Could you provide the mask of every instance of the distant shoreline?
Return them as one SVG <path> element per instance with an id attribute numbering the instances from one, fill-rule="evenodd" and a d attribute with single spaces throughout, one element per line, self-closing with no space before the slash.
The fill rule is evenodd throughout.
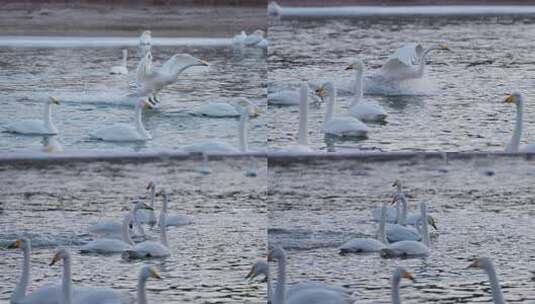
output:
<path id="1" fill-rule="evenodd" d="M 101 5 L 88 5 L 78 6 L 59 4 L 38 4 L 34 5 L 11 3 L 4 3 L 0 8 L 0 35 L 14 35 L 37 36 L 45 35 L 64 36 L 136 36 L 144 30 L 151 30 L 154 37 L 230 37 L 242 30 L 249 32 L 259 29 L 266 29 L 267 23 L 266 10 L 265 6 L 174 6 L 165 5 L 151 6 Z"/>

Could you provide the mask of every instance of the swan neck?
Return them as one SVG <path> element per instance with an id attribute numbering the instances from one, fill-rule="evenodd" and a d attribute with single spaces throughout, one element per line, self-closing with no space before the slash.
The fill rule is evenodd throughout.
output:
<path id="1" fill-rule="evenodd" d="M 336 92 L 333 90 L 331 90 L 332 86 L 329 90 L 327 102 L 326 112 L 325 123 L 329 122 L 334 116 L 334 113 L 336 105 Z"/>
<path id="2" fill-rule="evenodd" d="M 426 207 L 423 207 L 421 211 L 422 228 L 423 242 L 425 246 L 429 247 L 430 245 L 430 238 L 429 234 L 428 223 L 427 212 Z"/>
<path id="3" fill-rule="evenodd" d="M 488 275 L 492 292 L 493 302 L 496 304 L 505 304 L 505 303 L 501 289 L 494 266 L 492 264 L 488 264 L 484 269 Z"/>
<path id="4" fill-rule="evenodd" d="M 386 235 L 386 218 L 387 208 L 386 203 L 382 205 L 381 212 L 381 216 L 379 226 L 378 237 L 379 241 L 386 245 L 388 245 L 388 241 Z"/>
<path id="5" fill-rule="evenodd" d="M 167 204 L 168 203 L 164 202 L 164 207 L 161 212 L 159 220 L 160 232 L 160 242 L 166 247 L 168 247 L 168 243 L 166 230 L 167 208 Z"/>
<path id="6" fill-rule="evenodd" d="M 392 279 L 392 285 L 391 289 L 392 295 L 392 303 L 395 304 L 401 304 L 400 290 L 400 286 L 401 276 L 397 273 L 395 273 Z"/>
<path id="7" fill-rule="evenodd" d="M 127 66 L 127 51 L 124 51 L 123 54 L 122 62 L 122 66 L 126 68 Z"/>
<path id="8" fill-rule="evenodd" d="M 353 106 L 357 104 L 362 100 L 363 96 L 363 74 L 364 74 L 363 70 L 359 69 L 357 69 L 355 75 L 355 85 L 354 90 L 355 94 L 351 106 Z"/>
<path id="9" fill-rule="evenodd" d="M 145 235 L 144 229 L 143 228 L 139 221 L 138 214 L 138 212 L 136 212 L 140 209 L 134 208 L 132 211 L 132 217 L 134 224 L 134 225 L 140 234 L 144 237 Z"/>
<path id="10" fill-rule="evenodd" d="M 248 109 L 244 109 L 243 112 L 240 117 L 239 128 L 239 135 L 240 151 L 244 153 L 248 151 L 247 132 L 247 122 L 249 117 Z"/>
<path id="11" fill-rule="evenodd" d="M 402 206 L 401 220 L 400 223 L 401 225 L 406 226 L 407 220 L 407 202 L 404 196 L 402 195 L 400 199 Z"/>
<path id="12" fill-rule="evenodd" d="M 308 117 L 309 107 L 307 97 L 308 91 L 305 85 L 301 90 L 299 110 L 299 127 L 297 137 L 297 143 L 300 145 L 308 145 Z"/>
<path id="13" fill-rule="evenodd" d="M 422 77 L 424 73 L 425 64 L 425 60 L 429 52 L 430 52 L 439 48 L 433 47 L 424 51 L 424 52 L 421 57 L 419 62 L 418 73 L 418 77 Z"/>
<path id="14" fill-rule="evenodd" d="M 144 127 L 142 121 L 142 113 L 143 107 L 138 105 L 137 105 L 135 109 L 135 121 L 136 129 L 142 136 L 146 138 L 149 137 L 147 130 Z"/>
<path id="15" fill-rule="evenodd" d="M 146 287 L 146 282 L 147 278 L 141 273 L 138 278 L 137 295 L 138 304 L 147 304 L 146 290 L 145 285 Z"/>
<path id="16" fill-rule="evenodd" d="M 398 201 L 396 203 L 396 207 L 395 205 L 396 211 L 396 224 L 400 224 L 401 222 L 401 204 L 398 199 Z"/>
<path id="17" fill-rule="evenodd" d="M 277 289 L 275 293 L 275 299 L 274 304 L 286 304 L 286 256 L 284 255 L 280 258 L 278 262 L 278 268 L 277 285 Z"/>
<path id="18" fill-rule="evenodd" d="M 506 152 L 511 153 L 515 153 L 519 151 L 520 139 L 521 139 L 523 122 L 523 101 L 519 100 L 516 105 L 517 109 L 515 127 L 512 138 L 511 139 L 508 145 Z"/>
<path id="19" fill-rule="evenodd" d="M 273 300 L 273 294 L 271 278 L 271 274 L 268 265 L 268 270 L 266 274 L 267 278 L 266 277 L 267 283 L 267 289 L 268 303 L 274 303 Z"/>
<path id="20" fill-rule="evenodd" d="M 23 258 L 22 271 L 20 280 L 11 297 L 11 303 L 15 303 L 21 300 L 25 297 L 26 291 L 29 283 L 30 275 L 30 246 L 26 245 L 23 249 Z"/>
<path id="21" fill-rule="evenodd" d="M 72 257 L 68 256 L 63 258 L 63 270 L 62 283 L 63 299 L 63 303 L 61 304 L 71 304 L 72 292 L 72 287 L 71 266 L 71 258 Z"/>
<path id="22" fill-rule="evenodd" d="M 150 195 L 151 201 L 150 206 L 154 208 L 155 200 L 155 186 L 152 186 L 150 192 L 151 190 Z"/>
<path id="23" fill-rule="evenodd" d="M 46 129 L 50 131 L 54 131 L 55 127 L 53 123 L 52 122 L 52 104 L 47 101 L 45 104 L 44 111 L 44 121 Z"/>

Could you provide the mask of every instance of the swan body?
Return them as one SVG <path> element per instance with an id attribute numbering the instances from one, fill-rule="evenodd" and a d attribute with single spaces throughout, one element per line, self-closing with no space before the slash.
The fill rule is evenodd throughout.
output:
<path id="1" fill-rule="evenodd" d="M 326 113 L 323 128 L 323 130 L 326 135 L 330 135 L 344 137 L 357 137 L 362 138 L 367 136 L 369 129 L 363 122 L 353 117 L 335 117 L 336 94 L 336 90 L 334 86 L 331 82 L 328 82 L 317 90 L 316 89 L 316 94 L 321 97 L 326 96 L 328 97 Z"/>
<path id="2" fill-rule="evenodd" d="M 111 67 L 110 72 L 110 74 L 119 74 L 124 75 L 128 74 L 127 63 L 127 55 L 128 57 L 127 49 L 123 49 L 122 54 L 123 52 L 123 56 L 121 65 Z"/>
<path id="3" fill-rule="evenodd" d="M 14 133 L 30 135 L 50 135 L 59 134 L 58 130 L 52 121 L 51 113 L 53 105 L 59 105 L 59 101 L 56 97 L 50 96 L 44 103 L 44 116 L 43 120 L 34 119 L 30 119 L 18 121 L 7 126 L 6 129 L 7 132 Z"/>
<path id="4" fill-rule="evenodd" d="M 386 227 L 386 235 L 389 242 L 393 243 L 406 240 L 417 241 L 421 240 L 421 235 L 415 230 L 411 228 L 398 224 L 388 224 Z"/>
<path id="5" fill-rule="evenodd" d="M 206 141 L 192 144 L 183 148 L 185 152 L 202 153 L 231 153 L 246 152 L 248 151 L 247 138 L 247 124 L 249 117 L 249 111 L 245 108 L 241 108 L 240 118 L 238 131 L 239 143 L 239 149 L 227 143 L 218 141 Z"/>
<path id="6" fill-rule="evenodd" d="M 309 146 L 308 131 L 308 113 L 309 109 L 308 100 L 308 86 L 306 83 L 302 83 L 301 86 L 299 99 L 300 103 L 299 108 L 299 124 L 297 136 L 297 143 L 284 148 L 280 151 L 286 152 L 295 153 L 307 153 L 315 151 Z"/>
<path id="7" fill-rule="evenodd" d="M 176 82 L 178 76 L 185 70 L 194 66 L 208 66 L 207 62 L 194 57 L 188 54 L 175 54 L 157 70 L 152 69 L 152 55 L 148 51 L 139 63 L 136 71 L 137 95 L 142 96 L 156 95 L 165 87 Z"/>
<path id="8" fill-rule="evenodd" d="M 179 214 L 171 215 L 167 214 L 168 204 L 169 200 L 168 195 L 165 191 L 166 190 L 163 190 L 158 194 L 162 196 L 163 200 L 163 211 L 164 209 L 166 214 L 165 219 L 165 225 L 166 227 L 171 226 L 181 226 L 188 225 L 192 223 L 192 219 L 188 216 Z"/>
<path id="9" fill-rule="evenodd" d="M 351 253 L 364 253 L 377 252 L 385 248 L 388 243 L 385 230 L 386 226 L 386 219 L 387 205 L 386 201 L 381 208 L 381 216 L 379 225 L 379 229 L 377 235 L 377 239 L 367 238 L 359 238 L 353 239 L 343 244 L 340 248 L 340 254 Z"/>
<path id="10" fill-rule="evenodd" d="M 505 304 L 504 296 L 501 290 L 500 284 L 493 264 L 490 258 L 486 257 L 480 257 L 468 266 L 468 268 L 475 268 L 484 270 L 487 274 L 489 278 L 490 285 L 492 293 L 493 303 L 498 304 Z"/>
<path id="11" fill-rule="evenodd" d="M 277 92 L 269 94 L 268 95 L 268 104 L 272 105 L 289 106 L 299 105 L 300 96 L 299 93 L 291 90 L 284 90 Z"/>
<path id="12" fill-rule="evenodd" d="M 380 122 L 385 120 L 387 116 L 386 111 L 382 107 L 375 103 L 367 102 L 362 102 L 364 90 L 363 80 L 364 68 L 364 64 L 360 60 L 356 60 L 356 61 L 349 65 L 346 70 L 354 69 L 356 71 L 355 80 L 354 96 L 351 104 L 349 110 L 350 115 L 362 121 L 367 122 Z"/>
<path id="13" fill-rule="evenodd" d="M 206 103 L 202 105 L 196 110 L 196 114 L 203 116 L 220 118 L 231 117 L 240 117 L 241 113 L 241 108 L 246 108 L 249 113 L 250 117 L 257 117 L 262 110 L 252 102 L 245 98 L 238 98 L 229 102 L 215 101 L 211 101 Z"/>
<path id="14" fill-rule="evenodd" d="M 97 130 L 91 133 L 91 137 L 101 140 L 106 141 L 126 142 L 137 141 L 146 141 L 153 138 L 144 127 L 142 121 L 142 112 L 144 107 L 150 105 L 148 101 L 142 99 L 136 104 L 135 111 L 135 125 L 121 124 L 122 123 L 117 124 Z"/>
<path id="15" fill-rule="evenodd" d="M 97 235 L 104 236 L 108 238 L 113 238 L 124 239 L 123 228 L 124 221 L 122 222 L 116 220 L 108 219 L 104 219 L 90 224 L 87 231 L 91 234 Z M 139 201 L 134 203 L 135 204 L 132 210 L 132 214 L 131 218 L 134 222 L 134 224 L 138 225 L 135 215 L 138 210 L 145 209 L 152 210 L 153 208 Z"/>
<path id="16" fill-rule="evenodd" d="M 505 152 L 509 153 L 528 152 L 535 152 L 535 144 L 529 144 L 524 146 L 520 150 L 520 142 L 522 134 L 523 122 L 523 112 L 524 104 L 523 95 L 519 92 L 515 92 L 507 97 L 505 101 L 507 103 L 512 103 L 516 104 L 517 111 L 517 115 L 513 135 L 506 148 Z"/>
<path id="17" fill-rule="evenodd" d="M 122 227 L 122 239 L 110 239 L 106 238 L 98 239 L 94 240 L 83 246 L 80 250 L 81 253 L 94 253 L 103 254 L 120 253 L 127 249 L 131 249 L 134 244 L 129 234 L 129 227 L 132 220 L 132 215 L 128 214 L 124 216 Z"/>

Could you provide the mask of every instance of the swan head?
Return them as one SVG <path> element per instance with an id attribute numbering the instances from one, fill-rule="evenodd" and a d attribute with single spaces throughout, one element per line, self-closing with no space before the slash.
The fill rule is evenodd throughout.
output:
<path id="1" fill-rule="evenodd" d="M 165 188 L 162 188 L 161 190 L 156 193 L 156 197 L 167 197 L 167 192 Z"/>
<path id="2" fill-rule="evenodd" d="M 436 231 L 438 231 L 437 222 L 437 221 L 433 216 L 429 215 L 427 216 L 428 222 L 428 224 L 432 226 Z"/>
<path id="3" fill-rule="evenodd" d="M 392 185 L 392 187 L 400 187 L 401 185 L 401 181 L 398 179 L 396 179 Z"/>
<path id="4" fill-rule="evenodd" d="M 269 269 L 268 263 L 265 261 L 257 261 L 252 267 L 250 271 L 245 278 L 251 280 L 252 280 L 258 276 L 263 275 L 264 277 L 265 278 L 261 281 L 266 282 L 267 280 Z"/>
<path id="5" fill-rule="evenodd" d="M 485 270 L 490 268 L 493 267 L 492 260 L 488 257 L 478 257 L 480 258 L 476 258 L 471 264 L 467 266 L 467 269 L 473 268 L 477 269 L 481 269 Z"/>
<path id="6" fill-rule="evenodd" d="M 146 265 L 144 266 L 143 266 L 140 272 L 141 277 L 144 279 L 153 278 L 157 279 L 161 279 L 161 276 L 157 270 L 154 266 Z"/>
<path id="7" fill-rule="evenodd" d="M 322 101 L 324 101 L 324 98 L 329 95 L 334 93 L 335 87 L 334 89 L 334 85 L 330 82 L 326 82 L 317 89 L 315 91 L 315 95 L 321 98 Z"/>
<path id="8" fill-rule="evenodd" d="M 448 45 L 447 43 L 443 42 L 444 43 L 439 43 L 437 47 L 439 50 L 446 51 L 450 51 L 451 53 L 451 50 Z"/>
<path id="9" fill-rule="evenodd" d="M 68 259 L 70 258 L 70 254 L 67 248 L 62 248 L 58 250 L 53 257 L 53 258 L 50 264 L 48 265 L 50 266 L 54 265 L 54 264 L 63 259 L 63 260 Z"/>
<path id="10" fill-rule="evenodd" d="M 58 97 L 53 96 L 49 96 L 48 102 L 51 104 L 54 104 L 59 105 L 60 103 L 60 101 Z"/>
<path id="11" fill-rule="evenodd" d="M 345 70 L 355 70 L 359 72 L 363 72 L 364 70 L 364 63 L 360 60 L 358 59 L 354 61 L 345 68 Z"/>
<path id="12" fill-rule="evenodd" d="M 523 101 L 523 97 L 521 93 L 519 92 L 513 92 L 513 93 L 508 95 L 504 102 L 507 103 L 511 103 L 518 104 L 522 102 Z"/>
<path id="13" fill-rule="evenodd" d="M 405 268 L 401 267 L 397 267 L 394 271 L 394 276 L 393 276 L 395 280 L 399 280 L 405 278 L 403 279 L 408 279 L 412 281 L 413 283 L 417 281 L 416 280 L 413 274 L 406 270 Z"/>
<path id="14" fill-rule="evenodd" d="M 20 238 L 11 243 L 7 248 L 12 249 L 24 249 L 29 248 L 30 244 L 30 240 L 26 238 Z"/>
<path id="15" fill-rule="evenodd" d="M 272 248 L 268 255 L 268 261 L 274 261 L 283 260 L 286 258 L 286 254 L 285 250 L 281 247 L 277 246 L 277 247 Z"/>
<path id="16" fill-rule="evenodd" d="M 154 188 L 156 187 L 154 182 L 152 181 L 150 181 L 146 186 L 146 190 L 156 189 Z"/>

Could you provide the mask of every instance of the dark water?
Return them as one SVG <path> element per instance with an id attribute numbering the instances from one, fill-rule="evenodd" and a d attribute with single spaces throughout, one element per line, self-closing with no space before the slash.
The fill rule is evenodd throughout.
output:
<path id="1" fill-rule="evenodd" d="M 48 267 L 57 246 L 69 247 L 73 256 L 73 276 L 75 283 L 84 286 L 107 286 L 134 293 L 141 262 L 125 262 L 118 256 L 101 256 L 81 255 L 76 251 L 91 238 L 86 234 L 88 223 L 101 218 L 121 218 L 133 197 L 146 196 L 145 186 L 150 179 L 171 193 L 170 214 L 187 214 L 193 218 L 194 224 L 182 227 L 167 228 L 171 256 L 162 260 L 153 260 L 146 263 L 155 265 L 161 272 L 163 280 L 149 280 L 147 284 L 149 303 L 265 303 L 265 286 L 260 283 L 250 283 L 244 278 L 255 260 L 266 255 L 266 214 L 265 199 L 266 171 L 265 160 L 257 159 L 258 176 L 254 178 L 245 177 L 244 169 L 247 165 L 246 160 L 231 160 L 209 163 L 213 172 L 210 176 L 198 173 L 199 162 L 193 161 L 174 162 L 170 161 L 137 164 L 96 162 L 98 163 L 23 167 L 1 166 L 0 173 L 2 181 L 0 207 L 0 250 L 2 258 L 0 265 L 0 303 L 8 300 L 21 274 L 22 251 L 4 248 L 9 242 L 22 235 L 31 237 L 33 244 L 30 291 L 46 282 L 55 282 L 61 278 L 61 267 Z M 158 231 L 148 231 L 148 235 L 158 238 Z M 161 202 L 157 201 L 156 208 L 161 208 Z"/>
<path id="2" fill-rule="evenodd" d="M 53 120 L 60 131 L 59 140 L 65 150 L 131 150 L 169 149 L 178 150 L 194 142 L 211 139 L 225 141 L 238 146 L 238 119 L 218 119 L 199 117 L 189 114 L 206 101 L 224 98 L 246 97 L 261 107 L 265 106 L 266 71 L 265 56 L 262 51 L 246 50 L 237 50 L 230 46 L 154 46 L 152 51 L 156 68 L 176 53 L 188 53 L 198 58 L 207 60 L 211 66 L 207 68 L 193 68 L 180 75 L 178 81 L 161 92 L 162 109 L 144 112 L 143 123 L 154 139 L 142 144 L 119 144 L 90 140 L 89 131 L 118 122 L 130 124 L 133 120 L 133 109 L 129 107 L 113 107 L 108 103 L 121 100 L 126 95 L 133 92 L 134 75 L 139 59 L 136 47 L 129 47 L 128 77 L 108 74 L 110 67 L 119 64 L 122 57 L 121 48 L 107 47 L 68 47 L 56 48 L 0 47 L 0 66 L 2 70 L 0 77 L 0 104 L 4 109 L 0 115 L 0 126 L 4 126 L 19 118 L 42 118 L 42 101 L 50 95 L 58 96 L 64 103 L 53 109 Z M 37 149 L 41 148 L 41 138 L 0 133 L 0 146 L 2 150 Z M 251 120 L 248 128 L 251 149 L 265 148 L 267 134 L 263 115 Z"/>
<path id="3" fill-rule="evenodd" d="M 418 283 L 403 282 L 401 293 L 404 303 L 436 302 L 441 303 L 490 303 L 491 299 L 486 274 L 481 270 L 466 270 L 471 259 L 478 256 L 490 256 L 493 260 L 508 303 L 520 303 L 535 299 L 535 285 L 532 272 L 535 268 L 535 255 L 532 249 L 535 244 L 533 232 L 535 210 L 533 184 L 535 162 L 518 159 L 478 157 L 474 159 L 453 160 L 448 163 L 441 159 L 370 162 L 353 160 L 339 161 L 315 161 L 306 165 L 299 163 L 284 167 L 274 164 L 270 169 L 268 181 L 269 245 L 280 245 L 287 248 L 289 281 L 316 280 L 347 288 L 359 302 L 390 303 L 390 276 L 395 266 L 403 266 L 415 274 Z M 371 219 L 371 209 L 380 206 L 384 200 L 391 200 L 394 189 L 390 186 L 397 177 L 402 181 L 408 200 L 410 212 L 416 212 L 418 202 L 428 201 L 429 211 L 438 221 L 438 231 L 432 232 L 431 255 L 424 259 L 383 259 L 376 254 L 339 256 L 337 249 L 343 242 L 355 237 L 373 237 L 378 229 Z"/>
<path id="4" fill-rule="evenodd" d="M 334 150 L 358 149 L 365 150 L 398 151 L 402 150 L 449 151 L 503 151 L 514 127 L 515 107 L 503 103 L 505 93 L 520 89 L 525 95 L 525 118 L 523 142 L 532 141 L 535 134 L 533 98 L 535 59 L 535 48 L 530 40 L 534 33 L 533 18 L 479 17 L 453 18 L 427 17 L 409 18 L 317 19 L 271 20 L 269 30 L 270 45 L 268 60 L 270 89 L 292 86 L 298 81 L 327 79 L 336 80 L 350 79 L 354 74 L 343 70 L 352 59 L 359 58 L 366 64 L 366 73 L 370 73 L 382 66 L 388 56 L 405 43 L 418 42 L 427 48 L 440 42 L 447 42 L 454 53 L 432 52 L 427 59 L 424 81 L 419 81 L 414 91 L 423 95 L 411 96 L 365 96 L 365 100 L 376 100 L 389 114 L 387 126 L 370 124 L 371 130 L 368 140 L 339 142 L 334 144 Z M 294 140 L 298 121 L 297 109 L 269 106 L 269 139 L 272 147 L 281 147 Z M 312 147 L 325 150 L 327 146 L 321 130 L 325 108 L 312 108 L 309 119 Z M 338 96 L 338 113 L 343 114 L 349 103 L 349 96 Z"/>

